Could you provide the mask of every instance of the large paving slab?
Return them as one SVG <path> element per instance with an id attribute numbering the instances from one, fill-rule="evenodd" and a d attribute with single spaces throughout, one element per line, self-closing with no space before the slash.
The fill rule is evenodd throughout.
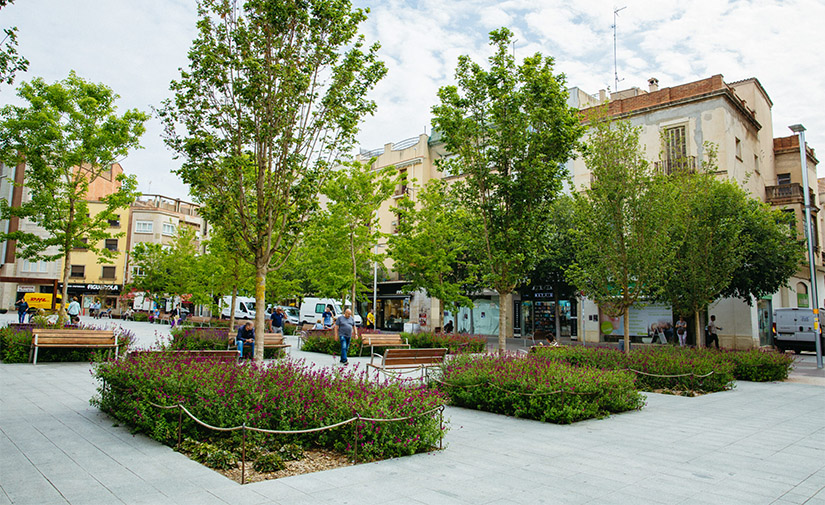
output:
<path id="1" fill-rule="evenodd" d="M 11 503 L 245 504 L 376 503 L 477 504 L 578 503 L 713 504 L 798 504 L 825 505 L 825 388 L 807 383 L 738 383 L 734 390 L 693 398 L 649 394 L 644 410 L 564 426 L 554 425 L 450 407 L 446 413 L 450 428 L 443 451 L 241 486 L 141 435 L 134 435 L 88 404 L 97 387 L 86 363 L 44 364 L 0 364 L 0 504 Z M 323 366 L 332 366 L 332 358 L 293 350 L 292 355 Z M 823 371 L 810 371 L 811 356 L 805 356 L 805 377 L 821 381 Z"/>

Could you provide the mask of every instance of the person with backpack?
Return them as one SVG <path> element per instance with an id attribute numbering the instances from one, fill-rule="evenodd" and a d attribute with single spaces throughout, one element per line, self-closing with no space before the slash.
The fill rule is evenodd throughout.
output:
<path id="1" fill-rule="evenodd" d="M 25 316 L 29 308 L 29 306 L 24 297 L 20 299 L 15 304 L 16 308 L 17 306 L 19 323 L 22 324 L 25 322 Z"/>

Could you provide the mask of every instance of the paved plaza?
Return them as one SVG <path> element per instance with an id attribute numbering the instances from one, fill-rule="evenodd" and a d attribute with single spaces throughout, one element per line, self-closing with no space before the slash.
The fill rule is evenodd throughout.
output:
<path id="1" fill-rule="evenodd" d="M 0 504 L 142 504 L 326 504 L 538 504 L 825 504 L 825 372 L 816 369 L 813 355 L 805 355 L 790 381 L 782 383 L 739 383 L 730 391 L 691 398 L 647 393 L 647 405 L 640 411 L 562 426 L 455 408 L 446 411 L 450 429 L 442 451 L 241 486 L 142 435 L 134 435 L 88 404 L 97 387 L 86 363 L 0 364 Z M 138 345 L 147 346 L 168 332 L 168 327 L 125 322 L 138 336 Z M 292 349 L 292 356 L 333 367 L 332 358 Z M 0 326 L 12 320 L 4 314 Z M 364 357 L 352 359 L 363 366 Z"/>

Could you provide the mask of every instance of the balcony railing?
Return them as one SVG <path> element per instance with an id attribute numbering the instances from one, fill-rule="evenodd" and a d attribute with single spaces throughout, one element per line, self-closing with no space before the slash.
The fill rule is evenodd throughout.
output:
<path id="1" fill-rule="evenodd" d="M 663 161 L 654 162 L 654 168 L 657 170 L 669 175 L 676 171 L 687 171 L 692 172 L 696 170 L 696 156 L 687 156 L 680 158 L 663 160 Z"/>
<path id="2" fill-rule="evenodd" d="M 801 184 L 797 183 L 791 183 L 766 187 L 766 199 L 767 203 L 775 205 L 798 203 L 804 203 L 804 194 Z M 809 187 L 809 197 L 812 204 L 815 203 L 815 193 Z"/>

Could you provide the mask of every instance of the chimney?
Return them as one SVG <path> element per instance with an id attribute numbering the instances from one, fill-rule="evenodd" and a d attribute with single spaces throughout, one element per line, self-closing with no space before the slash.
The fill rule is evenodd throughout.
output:
<path id="1" fill-rule="evenodd" d="M 654 77 L 652 77 L 648 79 L 649 87 L 649 92 L 654 92 L 659 90 L 658 79 Z"/>
<path id="2" fill-rule="evenodd" d="M 606 99 L 606 90 L 602 89 L 600 89 L 599 92 L 599 103 L 601 104 L 605 103 Z"/>

